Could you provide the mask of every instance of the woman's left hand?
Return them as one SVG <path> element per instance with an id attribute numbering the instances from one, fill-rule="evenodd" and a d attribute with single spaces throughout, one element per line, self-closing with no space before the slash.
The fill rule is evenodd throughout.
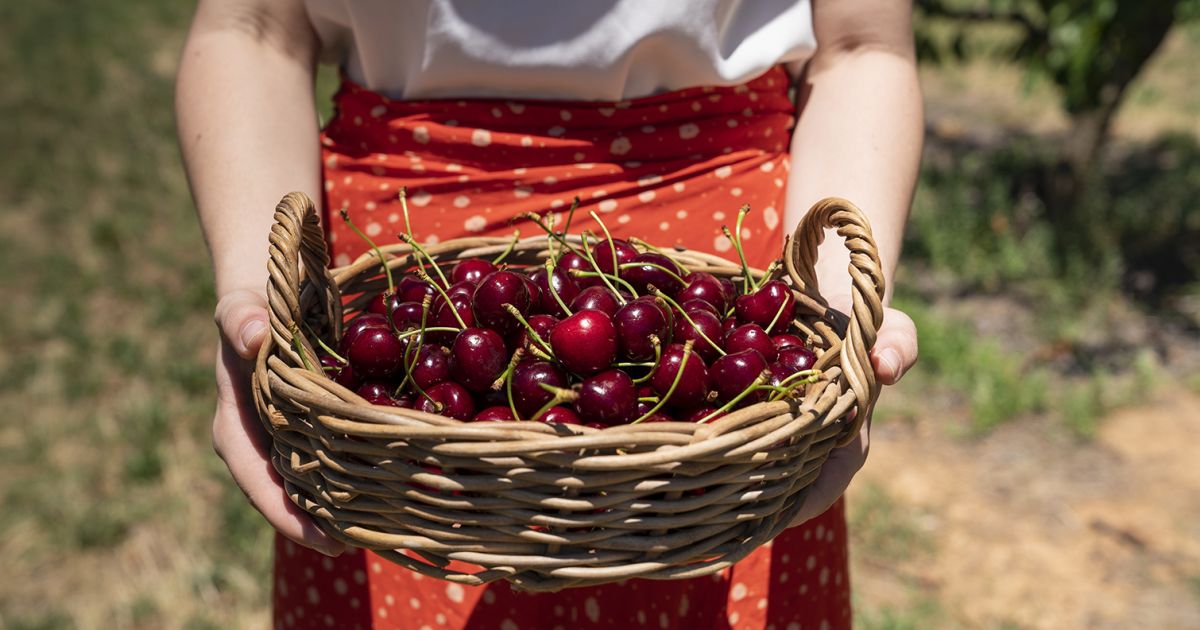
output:
<path id="1" fill-rule="evenodd" d="M 857 437 L 850 443 L 831 452 L 818 477 L 808 491 L 803 507 L 790 526 L 799 525 L 823 513 L 844 493 L 854 475 L 860 470 L 865 462 L 869 448 L 869 420 L 863 424 Z M 917 333 L 913 322 L 904 312 L 891 308 L 885 308 L 884 318 L 871 354 L 872 363 L 877 379 L 884 385 L 894 385 L 915 363 L 918 356 Z"/>

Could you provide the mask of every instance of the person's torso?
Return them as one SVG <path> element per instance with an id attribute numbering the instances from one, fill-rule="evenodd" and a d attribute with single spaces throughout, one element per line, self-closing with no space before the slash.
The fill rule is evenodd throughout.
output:
<path id="1" fill-rule="evenodd" d="M 735 85 L 746 81 L 781 63 L 797 70 L 816 48 L 809 0 L 591 0 L 587 2 L 565 2 L 561 0 L 522 0 L 504 3 L 484 0 L 415 0 L 411 1 L 305 0 L 310 18 L 323 43 L 325 60 L 342 64 L 350 80 L 394 98 L 515 97 L 567 100 L 621 100 L 699 85 Z"/>

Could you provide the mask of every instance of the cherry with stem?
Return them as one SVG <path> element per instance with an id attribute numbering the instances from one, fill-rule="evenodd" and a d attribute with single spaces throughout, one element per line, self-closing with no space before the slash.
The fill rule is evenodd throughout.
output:
<path id="1" fill-rule="evenodd" d="M 689 339 L 684 344 L 680 365 L 670 386 L 651 409 L 630 423 L 631 424 L 637 424 L 652 416 L 662 408 L 675 392 L 684 374 L 688 362 L 692 355 L 692 350 L 694 346 L 694 340 Z"/>
<path id="2" fill-rule="evenodd" d="M 690 316 L 677 302 L 655 287 L 652 286 L 648 288 L 651 294 L 664 300 L 673 308 L 679 312 L 700 337 L 716 351 L 721 356 L 725 355 L 726 351 L 717 344 L 703 332 Z"/>

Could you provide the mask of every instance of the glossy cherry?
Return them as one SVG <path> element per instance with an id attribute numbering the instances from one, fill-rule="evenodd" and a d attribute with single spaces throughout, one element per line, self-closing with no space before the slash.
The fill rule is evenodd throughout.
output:
<path id="1" fill-rule="evenodd" d="M 684 285 L 677 279 L 682 273 L 677 264 L 667 256 L 653 252 L 644 252 L 636 255 L 632 263 L 650 263 L 645 265 L 631 266 L 621 270 L 620 277 L 630 283 L 640 293 L 645 293 L 648 286 L 653 286 L 670 295 L 675 295 Z"/>
<path id="2" fill-rule="evenodd" d="M 404 397 L 398 399 L 393 397 L 391 391 L 393 386 L 385 382 L 377 381 L 371 381 L 361 384 L 355 392 L 369 403 L 375 405 L 381 405 L 397 407 L 405 407 L 411 405 L 411 399 Z"/>
<path id="3" fill-rule="evenodd" d="M 576 277 L 570 272 L 574 271 L 591 272 L 596 271 L 587 260 L 586 258 L 574 252 L 566 252 L 559 259 L 556 268 L 563 271 L 572 277 L 581 289 L 591 286 L 599 286 L 604 283 L 597 277 Z"/>
<path id="4" fill-rule="evenodd" d="M 511 388 L 514 405 L 523 418 L 528 419 L 555 397 L 539 385 L 544 384 L 558 388 L 565 388 L 568 384 L 567 376 L 557 367 L 546 361 L 523 361 L 514 367 L 512 377 Z"/>
<path id="5" fill-rule="evenodd" d="M 414 350 L 410 349 L 406 362 L 416 360 L 410 374 L 417 386 L 424 389 L 449 379 L 451 374 L 450 365 L 450 352 L 446 347 L 436 344 L 423 344 L 415 350 L 417 357 L 412 356 Z"/>
<path id="6" fill-rule="evenodd" d="M 522 275 L 512 271 L 503 270 L 492 273 L 480 281 L 473 295 L 473 307 L 476 322 L 484 327 L 503 332 L 515 332 L 521 324 L 504 308 L 504 304 L 511 304 L 523 315 L 528 314 L 531 306 L 531 296 Z"/>
<path id="7" fill-rule="evenodd" d="M 684 409 L 694 407 L 704 403 L 708 393 L 708 375 L 706 365 L 698 354 L 693 350 L 690 354 L 675 390 L 667 401 L 671 406 Z M 650 380 L 650 384 L 660 396 L 666 396 L 680 371 L 684 355 L 682 344 L 672 344 L 664 350 L 658 366 Z"/>
<path id="8" fill-rule="evenodd" d="M 794 334 L 786 333 L 782 333 L 772 337 L 773 344 L 777 349 L 781 350 L 784 348 L 793 346 L 802 347 L 806 347 L 804 340 Z"/>
<path id="9" fill-rule="evenodd" d="M 596 310 L 581 310 L 560 322 L 551 333 L 549 339 L 554 355 L 569 371 L 585 376 L 597 373 L 609 367 L 616 358 L 618 346 L 616 329 L 611 319 L 606 313 Z"/>
<path id="10" fill-rule="evenodd" d="M 534 270 L 530 277 L 540 290 L 540 297 L 534 308 L 537 312 L 549 314 L 559 318 L 567 316 L 551 292 L 552 287 L 564 304 L 569 305 L 581 289 L 579 283 L 561 268 L 556 267 L 553 276 L 543 267 Z"/>
<path id="11" fill-rule="evenodd" d="M 365 329 L 374 328 L 388 329 L 389 325 L 386 317 L 376 313 L 362 313 L 351 320 L 344 328 L 340 345 L 343 354 L 353 341 L 353 339 Z"/>
<path id="12" fill-rule="evenodd" d="M 560 320 L 553 316 L 545 314 L 536 314 L 526 318 L 529 325 L 536 332 L 543 342 L 549 343 L 550 333 Z M 529 331 L 523 326 L 515 338 L 515 343 L 511 346 L 514 350 L 520 347 L 528 348 L 532 342 Z"/>
<path id="13" fill-rule="evenodd" d="M 688 274 L 683 278 L 687 284 L 676 294 L 676 300 L 682 303 L 694 299 L 702 300 L 712 305 L 719 313 L 723 314 L 728 310 L 730 295 L 726 293 L 726 289 L 716 277 L 706 272 L 695 271 Z"/>
<path id="14" fill-rule="evenodd" d="M 721 353 L 713 344 L 721 344 L 723 340 L 721 325 L 716 316 L 706 311 L 698 311 L 688 314 L 691 321 L 681 316 L 677 317 L 672 337 L 674 342 L 683 343 L 689 340 L 695 340 L 694 350 L 708 362 L 716 359 Z M 701 336 L 701 332 L 706 336 L 708 340 Z"/>
<path id="15" fill-rule="evenodd" d="M 709 368 L 710 381 L 720 401 L 727 402 L 746 391 L 760 374 L 768 368 L 768 363 L 758 351 L 753 349 L 747 349 L 739 352 L 728 354 L 715 360 Z M 759 400 L 762 396 L 760 392 L 751 394 L 746 400 Z"/>
<path id="16" fill-rule="evenodd" d="M 423 310 L 422 304 L 413 302 L 404 302 L 396 305 L 391 314 L 393 325 L 399 330 L 404 330 L 411 327 L 417 327 L 421 324 Z M 427 321 L 427 325 L 434 325 L 428 323 Z"/>
<path id="17" fill-rule="evenodd" d="M 612 239 L 602 238 L 600 241 L 591 246 L 591 252 L 597 266 L 603 273 L 614 274 L 613 259 L 613 252 L 616 251 L 617 265 L 633 262 L 639 253 L 629 242 L 622 239 Z"/>
<path id="18" fill-rule="evenodd" d="M 417 409 L 424 412 L 437 414 L 462 420 L 470 420 L 475 414 L 475 406 L 470 393 L 461 385 L 452 381 L 446 381 L 427 389 L 417 402 Z"/>
<path id="19" fill-rule="evenodd" d="M 399 279 L 396 286 L 396 293 L 402 302 L 412 302 L 421 303 L 425 295 L 434 295 L 435 291 L 432 286 L 419 278 L 415 276 L 406 275 Z"/>
<path id="20" fill-rule="evenodd" d="M 379 327 L 371 327 L 363 330 L 353 338 L 346 349 L 346 357 L 359 377 L 365 379 L 384 379 L 398 372 L 401 368 L 404 349 L 404 344 L 392 332 L 389 328 Z"/>
<path id="21" fill-rule="evenodd" d="M 776 362 L 786 368 L 787 372 L 785 376 L 793 374 L 800 371 L 811 369 L 815 363 L 817 358 L 813 351 L 803 346 L 789 346 L 778 351 Z"/>
<path id="22" fill-rule="evenodd" d="M 499 405 L 486 408 L 476 413 L 472 420 L 476 422 L 501 421 L 514 421 L 515 419 L 510 408 L 506 406 L 500 406 Z"/>
<path id="23" fill-rule="evenodd" d="M 508 357 L 507 350 L 503 338 L 491 329 L 473 327 L 464 330 L 457 335 L 450 350 L 450 371 L 455 381 L 473 392 L 487 391 L 507 367 Z"/>
<path id="24" fill-rule="evenodd" d="M 715 316 L 720 320 L 722 313 L 718 312 L 716 308 L 708 302 L 700 299 L 692 299 L 681 304 L 683 311 L 689 314 L 702 311 L 710 313 Z"/>
<path id="25" fill-rule="evenodd" d="M 481 259 L 466 259 L 455 264 L 451 271 L 449 280 L 453 283 L 457 283 L 464 282 L 476 285 L 485 277 L 498 270 L 496 266 L 489 261 Z"/>
<path id="26" fill-rule="evenodd" d="M 765 284 L 752 294 L 740 296 L 735 300 L 735 309 L 738 316 L 744 322 L 756 323 L 766 329 L 775 321 L 775 325 L 766 331 L 770 333 L 782 332 L 790 326 L 794 312 L 795 300 L 790 288 L 781 280 L 773 280 Z"/>
<path id="27" fill-rule="evenodd" d="M 389 312 L 402 303 L 400 296 L 394 292 L 389 294 L 383 293 L 377 295 L 370 301 L 366 310 L 372 313 L 381 314 L 386 316 Z"/>
<path id="28" fill-rule="evenodd" d="M 572 311 L 591 309 L 602 311 L 612 317 L 620 307 L 620 303 L 614 293 L 604 286 L 591 286 L 580 291 L 569 304 Z"/>
<path id="29" fill-rule="evenodd" d="M 773 362 L 777 355 L 777 348 L 771 337 L 757 324 L 750 323 L 742 325 L 726 333 L 724 339 L 725 350 L 730 354 L 749 349 L 757 350 L 768 363 Z"/>
<path id="30" fill-rule="evenodd" d="M 617 334 L 620 357 L 630 361 L 648 361 L 654 359 L 656 355 L 651 338 L 655 335 L 662 346 L 670 342 L 670 329 L 668 320 L 662 308 L 654 302 L 646 300 L 635 300 L 629 302 L 619 309 L 613 319 Z"/>
<path id="31" fill-rule="evenodd" d="M 583 424 L 581 418 L 569 407 L 559 405 L 552 407 L 538 420 L 550 424 L 566 424 L 579 425 Z"/>
<path id="32" fill-rule="evenodd" d="M 636 387 L 629 375 L 618 369 L 610 369 L 587 378 L 580 384 L 578 399 L 574 403 L 578 413 L 594 421 L 610 425 L 626 423 L 633 419 L 637 405 Z"/>

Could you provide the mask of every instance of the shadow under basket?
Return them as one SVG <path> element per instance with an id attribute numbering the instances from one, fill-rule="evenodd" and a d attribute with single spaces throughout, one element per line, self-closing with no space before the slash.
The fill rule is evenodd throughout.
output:
<path id="1" fill-rule="evenodd" d="M 795 324 L 815 350 L 820 374 L 798 399 L 752 404 L 705 424 L 669 422 L 614 426 L 604 429 L 526 421 L 471 423 L 409 409 L 371 405 L 321 372 L 312 334 L 336 344 L 344 320 L 385 288 L 378 257 L 367 254 L 344 268 L 329 270 L 323 234 L 311 200 L 292 192 L 277 205 L 270 243 L 268 298 L 272 333 L 259 354 L 254 375 L 254 397 L 264 425 L 272 439 L 272 458 L 290 497 L 332 537 L 428 576 L 472 586 L 504 579 L 523 591 L 549 591 L 631 579 L 686 579 L 722 571 L 781 533 L 793 520 L 832 449 L 854 439 L 880 393 L 868 355 L 882 319 L 883 281 L 875 245 L 862 212 L 844 199 L 823 199 L 805 216 L 783 253 L 786 278 L 797 300 Z M 851 253 L 852 308 L 848 316 L 830 308 L 818 294 L 813 265 L 826 228 L 835 229 Z M 444 241 L 426 249 L 437 261 L 493 256 L 513 244 L 508 238 L 472 238 Z M 688 250 L 663 252 L 692 270 L 736 278 L 742 268 L 722 258 Z M 519 240 L 507 264 L 540 264 L 548 254 L 547 237 Z M 392 269 L 408 269 L 415 263 L 408 245 L 382 247 Z"/>

